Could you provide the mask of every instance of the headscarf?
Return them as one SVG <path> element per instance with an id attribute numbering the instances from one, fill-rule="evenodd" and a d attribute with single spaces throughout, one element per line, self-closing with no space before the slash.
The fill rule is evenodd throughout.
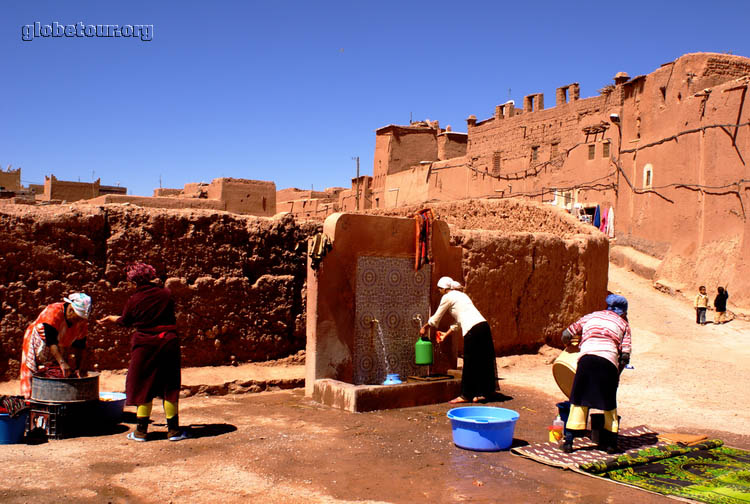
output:
<path id="1" fill-rule="evenodd" d="M 612 311 L 621 316 L 626 316 L 628 309 L 628 302 L 626 298 L 622 296 L 615 294 L 610 294 L 606 297 L 607 309 L 608 310 Z"/>
<path id="2" fill-rule="evenodd" d="M 64 297 L 64 301 L 70 304 L 77 315 L 84 319 L 88 320 L 92 305 L 91 297 L 84 293 L 73 293 L 68 297 Z"/>
<path id="3" fill-rule="evenodd" d="M 156 278 L 156 270 L 151 265 L 143 263 L 134 263 L 127 266 L 126 269 L 127 280 L 139 285 L 145 284 Z"/>
<path id="4" fill-rule="evenodd" d="M 458 290 L 462 287 L 460 283 L 455 281 L 451 277 L 444 276 L 439 279 L 437 283 L 437 287 L 443 289 Z"/>

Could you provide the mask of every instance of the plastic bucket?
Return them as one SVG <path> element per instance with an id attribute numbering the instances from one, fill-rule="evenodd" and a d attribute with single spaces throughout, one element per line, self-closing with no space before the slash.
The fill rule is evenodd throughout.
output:
<path id="1" fill-rule="evenodd" d="M 0 444 L 13 444 L 20 443 L 23 438 L 27 423 L 28 415 L 28 411 L 24 411 L 12 419 L 9 414 L 5 413 L 0 414 Z"/>
<path id="2" fill-rule="evenodd" d="M 478 451 L 499 451 L 509 448 L 512 444 L 515 425 L 520 415 L 515 411 L 503 408 L 480 406 L 472 406 L 451 409 L 446 416 L 451 420 L 453 440 L 456 445 L 461 448 Z"/>
<path id="3" fill-rule="evenodd" d="M 123 413 L 126 400 L 126 394 L 117 392 L 99 392 L 99 410 L 100 418 L 105 422 L 117 423 L 121 418 Z"/>
<path id="4" fill-rule="evenodd" d="M 555 360 L 552 367 L 553 376 L 560 390 L 564 393 L 566 397 L 570 397 L 577 366 L 579 354 L 579 347 L 575 346 L 568 346 Z"/>

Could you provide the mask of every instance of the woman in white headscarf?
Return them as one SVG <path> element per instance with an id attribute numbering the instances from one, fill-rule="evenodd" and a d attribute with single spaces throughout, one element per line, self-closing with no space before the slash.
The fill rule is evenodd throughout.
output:
<path id="1" fill-rule="evenodd" d="M 48 377 L 63 378 L 73 375 L 78 376 L 86 375 L 82 365 L 88 331 L 88 320 L 92 304 L 91 298 L 83 293 L 74 293 L 60 302 L 48 305 L 40 314 L 35 321 L 28 326 L 25 332 L 23 341 L 20 371 L 20 381 L 21 393 L 27 399 L 31 397 L 33 375 L 38 374 Z M 72 369 L 65 354 L 71 350 L 75 351 L 73 368 Z"/>
<path id="2" fill-rule="evenodd" d="M 443 277 L 438 281 L 437 286 L 442 296 L 439 306 L 427 323 L 421 328 L 420 333 L 424 335 L 428 327 L 437 328 L 443 316 L 448 312 L 453 318 L 459 327 L 464 340 L 463 349 L 464 358 L 460 396 L 450 401 L 451 404 L 470 402 L 478 402 L 481 398 L 490 399 L 495 395 L 497 382 L 494 346 L 490 327 L 486 320 L 476 308 L 469 297 L 461 291 L 461 285 L 448 277 Z M 444 337 L 437 342 L 443 342 Z"/>

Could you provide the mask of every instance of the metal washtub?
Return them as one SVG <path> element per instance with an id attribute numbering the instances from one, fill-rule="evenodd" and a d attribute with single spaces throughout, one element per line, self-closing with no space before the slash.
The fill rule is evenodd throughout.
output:
<path id="1" fill-rule="evenodd" d="M 52 378 L 32 376 L 32 388 L 31 399 L 35 401 L 53 403 L 68 403 L 90 401 L 98 401 L 99 397 L 99 373 L 90 373 L 89 375 L 81 378 L 74 377 L 64 378 Z"/>

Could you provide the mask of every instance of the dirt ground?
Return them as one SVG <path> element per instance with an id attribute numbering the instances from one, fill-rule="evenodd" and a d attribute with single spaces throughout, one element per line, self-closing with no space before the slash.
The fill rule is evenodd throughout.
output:
<path id="1" fill-rule="evenodd" d="M 522 459 L 507 452 L 485 453 L 466 451 L 453 446 L 447 404 L 356 414 L 330 409 L 308 400 L 300 388 L 280 390 L 300 379 L 304 370 L 292 360 L 273 366 L 248 365 L 236 367 L 184 370 L 192 395 L 181 400 L 181 417 L 195 438 L 174 444 L 166 441 L 162 408 L 154 407 L 152 438 L 147 444 L 127 441 L 124 435 L 133 427 L 134 411 L 129 407 L 121 424 L 90 436 L 32 444 L 0 446 L 0 501 L 7 503 L 40 502 L 226 502 L 481 502 L 577 502 L 638 503 L 667 502 L 666 498 Z M 658 430 L 698 432 L 722 438 L 729 445 L 750 449 L 750 435 L 744 423 L 750 404 L 742 372 L 750 362 L 749 323 L 737 320 L 721 326 L 695 326 L 692 307 L 684 300 L 655 291 L 648 282 L 618 268 L 610 267 L 610 289 L 629 297 L 634 343 L 633 368 L 623 376 L 618 399 L 623 426 L 648 425 Z M 547 441 L 547 426 L 555 416 L 555 403 L 563 398 L 552 380 L 550 363 L 558 351 L 546 348 L 538 354 L 498 359 L 504 401 L 495 404 L 518 411 L 521 416 L 516 427 L 514 443 Z M 123 383 L 122 372 L 102 375 L 102 390 L 115 389 Z M 272 383 L 268 392 L 238 394 L 265 382 Z M 17 383 L 1 384 L 0 393 L 16 392 Z M 201 390 L 223 395 L 204 395 Z"/>

